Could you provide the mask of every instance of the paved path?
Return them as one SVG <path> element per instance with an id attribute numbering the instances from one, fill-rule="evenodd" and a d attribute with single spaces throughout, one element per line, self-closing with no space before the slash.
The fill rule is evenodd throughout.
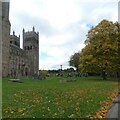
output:
<path id="1" fill-rule="evenodd" d="M 116 120 L 120 120 L 120 90 L 119 93 L 115 100 L 114 99 L 113 104 L 110 109 L 106 117 L 107 119 L 112 118 L 116 118 Z"/>

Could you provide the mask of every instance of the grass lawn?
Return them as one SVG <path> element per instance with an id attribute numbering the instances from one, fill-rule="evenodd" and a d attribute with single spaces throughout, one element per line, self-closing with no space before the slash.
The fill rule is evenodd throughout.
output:
<path id="1" fill-rule="evenodd" d="M 13 83 L 7 82 L 8 78 L 3 79 L 3 95 L 2 93 L 3 101 L 3 118 L 67 118 L 77 118 L 96 117 L 104 117 L 107 112 L 108 109 L 112 102 L 112 98 L 115 97 L 117 92 L 118 86 L 117 80 L 113 79 L 104 80 L 99 77 L 83 77 L 79 78 L 75 77 L 71 78 L 59 77 L 52 76 L 44 80 L 23 79 L 23 83 Z M 65 79 L 76 79 L 77 81 L 76 82 L 62 83 L 58 82 Z"/>
<path id="2" fill-rule="evenodd" d="M 2 118 L 2 80 L 0 76 L 0 118 Z"/>

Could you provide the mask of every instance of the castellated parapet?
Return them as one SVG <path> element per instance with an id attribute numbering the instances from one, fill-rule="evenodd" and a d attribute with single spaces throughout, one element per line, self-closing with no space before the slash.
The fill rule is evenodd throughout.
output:
<path id="1" fill-rule="evenodd" d="M 36 41 L 37 40 L 39 39 L 39 32 L 35 32 L 35 29 L 34 26 L 32 31 L 25 32 L 24 28 L 23 31 L 23 40 L 27 40 L 26 39 L 34 37 Z"/>
<path id="2" fill-rule="evenodd" d="M 16 36 L 14 31 L 13 30 L 13 35 L 10 35 L 10 44 L 16 45 L 16 46 L 20 47 L 20 34 L 19 37 Z"/>

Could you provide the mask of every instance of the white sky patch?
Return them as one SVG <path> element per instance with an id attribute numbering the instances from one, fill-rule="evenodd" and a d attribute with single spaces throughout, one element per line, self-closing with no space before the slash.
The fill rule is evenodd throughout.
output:
<path id="1" fill-rule="evenodd" d="M 73 23 L 79 21 L 80 17 L 80 15 L 83 13 L 79 11 L 81 11 L 79 7 L 79 10 L 74 3 L 69 0 L 70 1 L 66 0 L 49 0 L 48 5 L 48 11 L 46 11 L 47 16 L 45 16 L 48 20 L 49 18 L 50 23 L 55 27 L 56 27 L 61 30 L 62 29 L 71 23 Z"/>
<path id="2" fill-rule="evenodd" d="M 10 11 L 11 33 L 14 29 L 16 33 L 17 34 L 22 36 L 22 30 L 24 27 L 26 31 L 31 30 L 34 25 L 36 29 L 36 30 L 40 32 L 39 46 L 40 50 L 39 49 L 40 54 L 39 67 L 41 69 L 59 69 L 61 64 L 63 65 L 63 69 L 69 67 L 68 63 L 70 56 L 76 52 L 81 51 L 81 49 L 85 46 L 84 43 L 88 30 L 93 26 L 97 25 L 101 20 L 106 19 L 115 22 L 118 20 L 118 1 L 120 0 L 98 0 L 100 1 L 92 0 L 11 0 L 10 3 Z M 21 36 L 21 40 L 22 42 L 22 38 Z M 21 41 L 21 45 L 22 47 L 22 43 Z"/>

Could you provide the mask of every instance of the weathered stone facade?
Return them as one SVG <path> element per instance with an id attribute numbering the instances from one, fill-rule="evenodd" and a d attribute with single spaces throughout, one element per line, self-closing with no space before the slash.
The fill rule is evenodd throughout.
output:
<path id="1" fill-rule="evenodd" d="M 0 0 L 0 81 L 2 78 L 2 28 L 1 30 L 2 26 L 2 2 Z M 1 88 L 2 88 L 2 87 L 1 86 Z"/>
<path id="2" fill-rule="evenodd" d="M 10 30 L 9 13 L 9 3 L 5 2 L 3 2 L 2 5 L 2 25 L 2 73 L 3 77 L 8 76 L 18 77 L 23 76 L 32 76 L 36 74 L 38 74 L 39 68 L 39 33 L 37 32 L 35 32 L 35 28 L 33 26 L 33 30 L 29 32 L 25 32 L 25 30 L 23 30 L 23 49 L 20 48 L 20 35 L 18 38 L 15 34 L 15 32 L 13 32 L 13 35 L 10 35 Z"/>
<path id="3" fill-rule="evenodd" d="M 3 76 L 7 76 L 9 73 L 9 49 L 10 43 L 9 45 L 10 37 L 10 29 L 9 14 L 9 2 L 2 2 L 2 74 Z"/>
<path id="4" fill-rule="evenodd" d="M 38 74 L 39 66 L 39 33 L 37 32 L 36 34 L 35 29 L 33 26 L 33 30 L 29 32 L 25 32 L 24 28 L 23 31 L 23 49 L 25 50 L 26 54 L 31 61 L 31 65 L 30 63 L 31 66 L 29 67 L 33 68 L 31 70 L 28 66 L 28 70 L 29 70 L 31 75 L 36 74 Z"/>

